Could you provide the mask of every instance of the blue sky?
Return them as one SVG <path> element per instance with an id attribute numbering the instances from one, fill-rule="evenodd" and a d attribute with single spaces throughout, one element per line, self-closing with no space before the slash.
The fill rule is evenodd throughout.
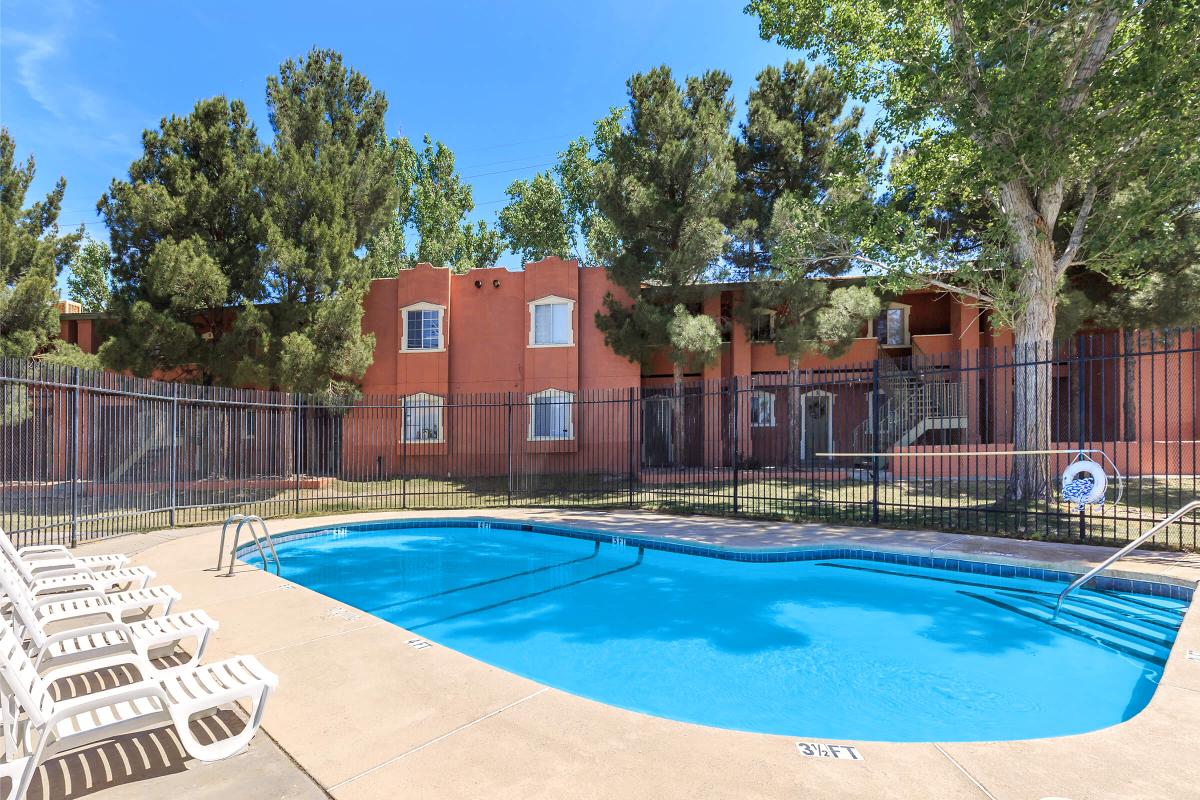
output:
<path id="1" fill-rule="evenodd" d="M 546 168 L 570 138 L 590 132 L 592 121 L 626 100 L 624 83 L 630 74 L 665 63 L 680 77 L 716 67 L 732 75 L 739 111 L 759 69 L 798 55 L 758 38 L 756 20 L 743 13 L 744 0 L 621 0 L 599 3 L 468 0 L 440 3 L 264 1 L 150 2 L 142 0 L 4 0 L 0 16 L 0 120 L 15 137 L 20 158 L 32 151 L 38 163 L 36 194 L 44 193 L 61 174 L 69 181 L 60 221 L 67 227 L 84 221 L 91 235 L 107 238 L 94 206 L 114 176 L 123 176 L 140 151 L 140 133 L 167 115 L 187 113 L 198 99 L 221 94 L 245 100 L 265 142 L 271 138 L 264 103 L 265 80 L 285 58 L 304 55 L 313 45 L 336 49 L 389 97 L 388 129 L 417 141 L 426 132 L 453 148 L 461 171 L 473 183 L 477 218 L 492 219 L 503 204 L 508 183 Z"/>

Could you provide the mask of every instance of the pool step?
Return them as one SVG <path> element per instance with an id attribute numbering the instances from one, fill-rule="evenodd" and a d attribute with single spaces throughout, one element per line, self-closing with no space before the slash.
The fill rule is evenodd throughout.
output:
<path id="1" fill-rule="evenodd" d="M 1088 607 L 1068 601 L 1058 611 L 1058 617 L 1069 617 L 1093 627 L 1100 628 L 1148 643 L 1169 649 L 1174 641 L 1173 633 L 1136 617 L 1122 614 L 1115 611 L 1099 609 L 1095 606 Z M 1001 592 L 1004 596 L 1024 599 L 1033 604 L 1049 610 L 1053 616 L 1055 609 L 1055 603 L 1041 598 L 1007 592 Z"/>
<path id="2" fill-rule="evenodd" d="M 1169 652 L 1169 644 L 1162 644 L 1147 640 L 1142 634 L 1129 629 L 1121 629 L 1119 618 L 1114 617 L 1103 626 L 1096 624 L 1096 620 L 1082 619 L 1073 614 L 1060 614 L 1055 618 L 1052 602 L 1048 606 L 1038 598 L 1023 593 L 1001 592 L 1003 596 L 960 590 L 959 593 L 1050 626 L 1067 633 L 1156 665 L 1164 666 Z"/>
<path id="3" fill-rule="evenodd" d="M 1082 607 L 1107 614 L 1118 614 L 1124 617 L 1136 620 L 1143 625 L 1171 632 L 1177 632 L 1182 622 L 1185 607 L 1172 607 L 1160 606 L 1129 596 L 1109 593 L 1088 591 L 1069 596 L 1064 606 Z"/>

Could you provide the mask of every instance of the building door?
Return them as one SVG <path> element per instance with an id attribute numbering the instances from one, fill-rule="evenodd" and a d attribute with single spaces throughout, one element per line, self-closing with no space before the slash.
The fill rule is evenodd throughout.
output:
<path id="1" fill-rule="evenodd" d="M 817 453 L 832 452 L 832 416 L 833 396 L 825 392 L 811 392 L 802 397 L 803 409 L 802 458 L 809 460 L 817 458 Z"/>
<path id="2" fill-rule="evenodd" d="M 672 399 L 670 396 L 650 396 L 643 400 L 642 430 L 642 461 L 644 466 L 651 467 L 670 466 L 674 464 Z"/>

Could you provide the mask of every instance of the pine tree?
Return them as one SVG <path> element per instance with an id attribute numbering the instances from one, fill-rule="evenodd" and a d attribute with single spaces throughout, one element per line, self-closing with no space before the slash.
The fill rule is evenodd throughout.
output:
<path id="1" fill-rule="evenodd" d="M 267 230 L 261 182 L 266 159 L 243 103 L 217 97 L 200 101 L 188 116 L 164 118 L 158 129 L 143 133 L 143 155 L 130 165 L 128 180 L 115 180 L 97 205 L 109 228 L 112 248 L 113 308 L 121 320 L 100 350 L 101 360 L 111 368 L 146 376 L 157 370 L 185 369 L 203 383 L 269 383 L 269 378 L 240 337 L 231 334 L 230 321 L 237 311 L 265 298 L 262 265 Z"/>
<path id="2" fill-rule="evenodd" d="M 778 353 L 789 359 L 789 462 L 798 463 L 801 449 L 799 361 L 805 353 L 817 351 L 829 356 L 839 355 L 859 333 L 862 324 L 879 313 L 879 298 L 866 286 L 846 286 L 832 290 L 828 279 L 848 273 L 855 265 L 848 259 L 825 260 L 818 246 L 796 253 L 786 241 L 800 215 L 811 221 L 827 214 L 829 206 L 856 202 L 867 205 L 882 162 L 874 151 L 874 136 L 861 134 L 862 108 L 846 109 L 846 95 L 834 84 L 832 74 L 821 66 L 809 71 L 803 62 L 789 62 L 781 69 L 769 67 L 760 72 L 748 100 L 748 114 L 735 149 L 739 201 L 729 225 L 736 233 L 730 259 L 737 275 L 748 281 L 744 300 L 734 312 L 750 324 L 760 315 L 771 314 L 770 336 Z"/>
<path id="3" fill-rule="evenodd" d="M 615 246 L 601 255 L 611 279 L 633 299 L 628 305 L 609 292 L 595 320 L 610 348 L 632 360 L 644 360 L 655 350 L 666 347 L 674 367 L 674 441 L 678 459 L 683 447 L 683 370 L 712 361 L 722 340 L 716 322 L 695 308 L 703 296 L 700 287 L 719 265 L 729 240 L 724 222 L 736 197 L 733 143 L 729 130 L 733 114 L 728 75 L 714 71 L 688 79 L 682 88 L 665 65 L 629 79 L 630 115 L 628 124 L 603 145 L 596 181 L 597 207 L 613 228 Z"/>
<path id="4" fill-rule="evenodd" d="M 349 380 L 361 377 L 373 359 L 374 336 L 361 333 L 362 301 L 371 281 L 371 266 L 357 254 L 388 222 L 397 206 L 396 167 L 398 156 L 385 133 L 386 98 L 360 73 L 345 66 L 338 52 L 315 49 L 300 61 L 288 60 L 268 82 L 268 108 L 275 137 L 265 185 L 270 224 L 267 233 L 265 287 L 270 304 L 238 316 L 246 336 L 268 344 L 266 362 L 275 385 L 291 390 L 340 394 L 355 392 Z"/>
<path id="5" fill-rule="evenodd" d="M 25 208 L 26 194 L 35 174 L 35 161 L 31 155 L 22 165 L 15 162 L 15 143 L 6 128 L 0 128 L 0 275 L 4 276 L 0 290 L 0 357 L 28 358 L 45 349 L 58 330 L 56 279 L 60 271 L 73 259 L 83 230 L 60 235 L 57 221 L 66 184 L 62 177 L 44 199 Z"/>

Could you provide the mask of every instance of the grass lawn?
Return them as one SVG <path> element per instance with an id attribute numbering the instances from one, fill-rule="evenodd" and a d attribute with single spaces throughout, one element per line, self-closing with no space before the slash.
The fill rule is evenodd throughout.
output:
<path id="1" fill-rule="evenodd" d="M 265 517 L 304 516 L 341 512 L 404 509 L 483 509 L 508 506 L 637 507 L 664 512 L 724 516 L 739 516 L 848 525 L 947 530 L 1026 539 L 1080 541 L 1081 515 L 1063 503 L 1010 504 L 1003 501 L 1003 481 L 940 480 L 881 482 L 877 489 L 870 482 L 847 477 L 828 481 L 813 477 L 755 479 L 734 485 L 728 472 L 718 480 L 678 481 L 677 476 L 648 473 L 632 491 L 627 476 L 598 474 L 519 477 L 511 487 L 505 476 L 458 479 L 429 477 L 368 481 L 331 480 L 317 488 L 295 490 L 236 488 L 236 481 L 221 491 L 188 492 L 174 518 L 177 525 L 218 523 L 233 512 L 258 513 Z M 1156 520 L 1200 494 L 1198 478 L 1186 477 L 1127 479 L 1122 503 L 1087 510 L 1082 518 L 1085 542 L 1119 544 L 1134 538 Z M 83 498 L 77 536 L 81 541 L 117 532 L 168 527 L 171 517 L 163 510 L 171 500 L 160 492 L 128 493 Z M 61 498 L 2 496 L 0 520 L 8 531 L 31 531 L 21 542 L 64 541 L 70 532 L 69 501 Z M 1154 545 L 1171 549 L 1200 550 L 1197 522 L 1173 526 L 1155 538 Z M 877 494 L 878 518 L 873 514 Z"/>

